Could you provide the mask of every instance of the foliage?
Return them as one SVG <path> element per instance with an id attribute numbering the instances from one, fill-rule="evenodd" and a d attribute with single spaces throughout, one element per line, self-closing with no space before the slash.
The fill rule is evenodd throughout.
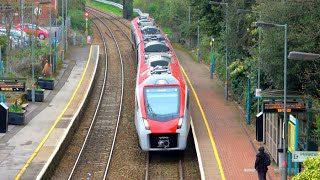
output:
<path id="1" fill-rule="evenodd" d="M 8 37 L 4 36 L 0 36 L 0 41 L 1 53 L 4 53 L 6 51 L 7 43 L 7 39 L 6 38 Z"/>
<path id="2" fill-rule="evenodd" d="M 316 122 L 315 120 L 316 124 L 316 128 L 312 130 L 313 135 L 317 141 L 316 143 L 317 143 L 319 147 L 320 145 L 320 115 L 318 115 L 320 114 L 316 115 Z"/>
<path id="3" fill-rule="evenodd" d="M 257 86 L 258 78 L 257 74 L 259 66 L 261 71 L 260 84 L 260 89 L 275 89 L 282 90 L 284 81 L 284 26 L 279 26 L 271 28 L 265 27 L 257 28 L 254 22 L 259 21 L 274 23 L 281 25 L 288 24 L 288 36 L 287 53 L 291 51 L 296 51 L 320 53 L 320 23 L 318 23 L 320 18 L 320 4 L 315 1 L 298 1 L 294 0 L 282 1 L 275 1 L 255 0 L 250 2 L 241 0 L 232 0 L 218 1 L 228 3 L 228 10 L 224 4 L 217 6 L 213 5 L 209 5 L 207 0 L 174 0 L 135 0 L 133 5 L 143 11 L 149 13 L 163 29 L 167 28 L 171 29 L 173 38 L 178 38 L 178 42 L 182 43 L 187 47 L 193 49 L 197 47 L 198 26 L 200 30 L 200 59 L 208 64 L 211 63 L 210 48 L 210 36 L 215 38 L 214 48 L 215 54 L 215 65 L 216 75 L 224 81 L 226 73 L 225 61 L 227 58 L 229 66 L 234 66 L 233 61 L 240 65 L 239 67 L 229 67 L 231 75 L 228 80 L 232 94 L 236 97 L 244 97 L 244 92 L 247 92 L 247 82 L 249 78 L 252 84 L 250 91 L 252 97 Z M 320 97 L 320 70 L 320 62 L 301 62 L 288 59 L 287 66 L 287 86 L 288 90 L 300 91 L 301 93 L 318 98 Z M 239 9 L 251 10 L 251 13 L 239 14 Z M 226 58 L 226 50 L 228 50 L 228 57 Z M 252 104 L 256 100 L 252 98 Z M 259 31 L 261 35 L 261 40 L 259 37 Z"/>
<path id="4" fill-rule="evenodd" d="M 51 76 L 52 77 L 46 77 L 40 76 L 39 79 L 46 80 L 55 80 L 55 78 Z"/>
<path id="5" fill-rule="evenodd" d="M 70 28 L 79 30 L 83 33 L 84 33 L 86 28 L 86 24 L 85 19 L 83 13 L 83 11 L 81 10 L 74 9 L 70 9 L 68 12 L 68 13 L 70 17 L 71 23 L 72 21 L 71 26 L 72 27 Z M 90 24 L 88 20 L 88 27 L 90 27 Z"/>
<path id="6" fill-rule="evenodd" d="M 319 169 L 320 165 L 320 154 L 317 154 L 319 155 L 313 158 L 308 158 L 307 160 L 303 162 L 304 168 L 304 170 L 294 177 L 291 179 L 296 180 L 307 180 L 320 179 L 320 173 Z"/>
<path id="7" fill-rule="evenodd" d="M 16 112 L 21 113 L 19 112 L 24 112 L 24 111 L 20 103 L 22 103 L 17 101 L 15 103 L 9 107 L 8 111 L 11 112 Z"/>

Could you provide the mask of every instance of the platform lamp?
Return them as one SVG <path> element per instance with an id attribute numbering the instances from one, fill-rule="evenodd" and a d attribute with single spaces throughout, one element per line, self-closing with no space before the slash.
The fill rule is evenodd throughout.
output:
<path id="1" fill-rule="evenodd" d="M 214 40 L 215 40 L 212 36 L 211 38 L 210 44 L 211 48 L 211 64 L 210 75 L 210 79 L 214 78 L 213 77 L 215 65 L 214 67 L 215 60 L 214 49 Z"/>
<path id="2" fill-rule="evenodd" d="M 283 145 L 284 161 L 282 165 L 282 170 L 281 168 L 282 174 L 282 180 L 286 180 L 287 178 L 287 172 L 286 168 L 287 164 L 287 151 L 288 131 L 287 112 L 287 33 L 288 29 L 287 24 L 276 24 L 267 22 L 263 22 L 259 21 L 254 24 L 259 27 L 284 27 L 284 96 L 284 119 L 283 117 L 284 125 L 284 138 Z"/>
<path id="3" fill-rule="evenodd" d="M 296 60 L 311 61 L 320 59 L 320 54 L 311 53 L 301 52 L 299 52 L 293 51 L 289 53 L 288 58 L 289 59 Z"/>
<path id="4" fill-rule="evenodd" d="M 225 95 L 225 99 L 228 100 L 228 45 L 226 40 L 225 39 L 225 44 L 226 48 L 225 53 L 225 82 L 224 89 Z M 226 7 L 226 13 L 225 17 L 226 21 L 226 25 L 225 29 L 226 35 L 228 32 L 228 3 L 219 2 L 213 1 L 209 1 L 209 4 L 212 5 L 218 6 L 223 5 L 227 6 Z"/>

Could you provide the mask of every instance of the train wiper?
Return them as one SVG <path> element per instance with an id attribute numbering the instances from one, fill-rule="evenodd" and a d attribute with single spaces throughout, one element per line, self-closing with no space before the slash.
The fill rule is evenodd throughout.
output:
<path id="1" fill-rule="evenodd" d="M 148 99 L 146 97 L 146 104 L 148 115 L 153 116 L 151 117 L 156 117 L 157 116 L 152 109 L 152 108 L 149 103 Z"/>

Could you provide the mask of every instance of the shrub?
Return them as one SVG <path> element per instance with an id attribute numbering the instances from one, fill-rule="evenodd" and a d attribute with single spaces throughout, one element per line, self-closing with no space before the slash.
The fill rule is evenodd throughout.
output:
<path id="1" fill-rule="evenodd" d="M 304 168 L 304 170 L 300 173 L 294 177 L 293 176 L 293 180 L 313 180 L 320 179 L 320 173 L 319 169 L 320 165 L 320 154 L 317 154 L 319 155 L 313 158 L 308 158 L 307 160 L 303 162 Z"/>

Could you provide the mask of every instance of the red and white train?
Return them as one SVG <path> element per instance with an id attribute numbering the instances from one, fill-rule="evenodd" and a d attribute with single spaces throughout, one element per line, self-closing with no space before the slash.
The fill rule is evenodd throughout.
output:
<path id="1" fill-rule="evenodd" d="M 138 66 L 137 71 L 135 94 L 135 124 L 139 139 L 140 148 L 144 151 L 184 150 L 186 148 L 188 135 L 190 127 L 189 108 L 189 103 L 188 88 L 179 65 L 178 59 L 170 43 L 163 32 L 149 16 L 141 16 L 132 20 L 132 33 L 135 43 Z"/>

